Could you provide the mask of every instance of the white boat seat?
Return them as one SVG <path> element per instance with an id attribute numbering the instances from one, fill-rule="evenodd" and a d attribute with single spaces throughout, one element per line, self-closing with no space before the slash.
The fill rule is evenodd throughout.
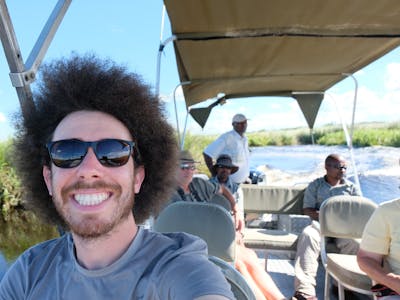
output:
<path id="1" fill-rule="evenodd" d="M 356 255 L 350 255 L 334 253 L 329 253 L 327 257 L 327 263 L 328 267 L 335 275 L 340 281 L 348 285 L 358 287 L 364 290 L 369 290 L 371 286 L 371 280 L 359 267 L 356 259 Z"/>
<path id="2" fill-rule="evenodd" d="M 341 195 L 328 198 L 321 204 L 319 215 L 321 238 L 321 257 L 325 270 L 325 299 L 329 300 L 329 293 L 330 277 L 332 277 L 338 282 L 339 300 L 344 300 L 344 288 L 368 295 L 372 295 L 370 289 L 372 282 L 364 272 L 360 270 L 356 260 L 356 255 L 332 253 L 327 252 L 325 243 L 326 237 L 345 238 L 355 239 L 361 238 L 365 225 L 377 206 L 374 202 L 366 198 L 357 196 Z"/>
<path id="3" fill-rule="evenodd" d="M 282 251 L 296 251 L 297 241 L 298 235 L 281 230 L 266 229 L 258 228 L 244 228 L 244 242 L 246 246 L 250 248 L 261 249 L 277 250 Z"/>

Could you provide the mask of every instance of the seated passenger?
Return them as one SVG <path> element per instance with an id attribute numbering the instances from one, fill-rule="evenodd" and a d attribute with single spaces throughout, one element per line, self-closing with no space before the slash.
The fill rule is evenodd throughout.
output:
<path id="1" fill-rule="evenodd" d="M 234 218 L 236 230 L 241 231 L 243 224 L 243 218 L 241 218 L 242 213 L 238 213 L 239 210 L 234 198 L 230 191 L 223 185 L 196 177 L 193 177 L 196 167 L 195 166 L 196 162 L 189 151 L 184 150 L 180 152 L 180 166 L 177 177 L 178 185 L 176 192 L 172 194 L 171 202 L 182 201 L 205 202 L 210 201 L 211 197 L 216 194 L 221 194 L 227 198 L 231 204 L 231 212 Z"/>
<path id="2" fill-rule="evenodd" d="M 332 196 L 339 195 L 352 195 L 356 196 L 360 195 L 358 188 L 352 183 L 344 178 L 347 168 L 345 159 L 341 156 L 337 154 L 330 154 L 325 161 L 326 175 L 316 179 L 309 184 L 305 192 L 303 204 L 303 213 L 309 216 L 313 220 L 312 224 L 306 227 L 300 235 L 298 240 L 294 271 L 295 273 L 295 292 L 293 299 L 303 300 L 308 299 L 317 299 L 315 290 L 318 265 L 318 259 L 320 251 L 319 210 L 321 203 L 326 199 Z M 341 253 L 348 254 L 356 254 L 358 250 L 358 244 L 355 240 L 338 238 L 334 240 Z"/>
<path id="3" fill-rule="evenodd" d="M 218 157 L 214 166 L 213 165 L 213 170 L 216 175 L 210 179 L 211 182 L 215 182 L 223 185 L 230 190 L 235 199 L 236 204 L 237 203 L 240 210 L 243 211 L 243 191 L 238 183 L 233 182 L 230 175 L 235 173 L 239 170 L 238 166 L 234 165 L 230 156 L 226 154 L 223 154 Z"/>
<path id="4" fill-rule="evenodd" d="M 371 217 L 365 227 L 357 258 L 360 268 L 375 282 L 380 285 L 375 286 L 381 296 L 379 299 L 391 300 L 400 299 L 400 235 L 399 231 L 400 225 L 400 221 L 399 217 L 400 211 L 400 199 L 394 199 L 380 204 Z"/>

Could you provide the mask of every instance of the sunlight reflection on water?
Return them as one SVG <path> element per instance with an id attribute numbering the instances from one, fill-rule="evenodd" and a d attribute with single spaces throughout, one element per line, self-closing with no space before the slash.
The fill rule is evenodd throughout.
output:
<path id="1" fill-rule="evenodd" d="M 338 153 L 344 156 L 348 162 L 348 171 L 349 179 L 353 181 L 354 170 L 351 164 L 351 157 L 347 147 L 341 146 L 273 146 L 253 148 L 251 153 L 250 162 L 251 167 L 265 172 L 267 177 L 267 184 L 293 184 L 297 182 L 308 182 L 316 178 L 325 174 L 324 165 L 324 161 L 327 155 L 331 153 Z M 400 198 L 400 168 L 399 164 L 400 152 L 400 148 L 388 147 L 366 147 L 353 149 L 355 163 L 359 177 L 361 187 L 364 196 L 372 199 L 378 203 L 395 198 Z"/>

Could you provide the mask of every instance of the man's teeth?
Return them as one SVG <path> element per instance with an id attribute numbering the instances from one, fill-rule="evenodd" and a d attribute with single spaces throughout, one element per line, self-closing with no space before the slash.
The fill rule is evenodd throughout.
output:
<path id="1" fill-rule="evenodd" d="M 108 194 L 106 193 L 97 193 L 95 194 L 76 194 L 74 198 L 79 204 L 83 206 L 96 205 L 100 204 L 100 203 L 108 198 Z"/>

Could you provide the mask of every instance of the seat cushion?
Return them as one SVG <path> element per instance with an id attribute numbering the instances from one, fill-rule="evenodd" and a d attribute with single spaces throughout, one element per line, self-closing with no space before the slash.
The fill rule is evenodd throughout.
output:
<path id="1" fill-rule="evenodd" d="M 345 285 L 358 288 L 364 290 L 369 290 L 372 284 L 371 280 L 359 267 L 357 262 L 356 255 L 352 255 L 333 253 L 327 253 L 327 269 L 331 272 Z"/>
<path id="2" fill-rule="evenodd" d="M 247 247 L 259 249 L 283 250 L 288 251 L 296 251 L 296 248 L 298 235 L 293 233 L 289 233 L 285 231 L 281 230 L 273 230 L 258 228 L 244 228 L 244 242 Z"/>

